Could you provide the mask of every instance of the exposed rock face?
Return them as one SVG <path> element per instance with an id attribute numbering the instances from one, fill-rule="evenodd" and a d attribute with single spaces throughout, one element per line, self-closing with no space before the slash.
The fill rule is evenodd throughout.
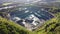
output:
<path id="1" fill-rule="evenodd" d="M 22 26 L 26 27 L 28 30 L 32 30 L 37 28 L 43 24 L 44 22 L 45 21 L 41 19 L 41 20 L 32 14 L 30 15 L 24 19 L 20 19 L 19 17 L 13 17 L 12 20 L 17 23 L 21 25 Z"/>

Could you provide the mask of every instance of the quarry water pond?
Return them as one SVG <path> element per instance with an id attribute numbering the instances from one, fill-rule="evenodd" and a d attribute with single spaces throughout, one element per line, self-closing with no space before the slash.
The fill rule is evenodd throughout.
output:
<path id="1" fill-rule="evenodd" d="M 48 19 L 55 17 L 46 10 L 42 8 L 38 7 L 30 6 L 26 6 L 28 7 L 22 7 L 18 9 L 20 10 L 13 12 L 11 12 L 11 16 L 16 16 L 20 18 L 24 19 L 30 15 L 32 14 L 36 16 L 37 18 L 45 20 L 50 20 Z"/>

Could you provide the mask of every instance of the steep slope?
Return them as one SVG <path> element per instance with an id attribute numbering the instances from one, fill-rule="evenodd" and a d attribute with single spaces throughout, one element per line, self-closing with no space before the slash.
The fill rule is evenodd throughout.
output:
<path id="1" fill-rule="evenodd" d="M 46 22 L 43 26 L 42 25 L 38 31 L 37 29 L 37 33 L 40 34 L 60 34 L 60 13 L 59 12 L 55 14 L 56 16 L 56 17 L 50 20 L 46 21 Z"/>
<path id="2" fill-rule="evenodd" d="M 0 16 L 0 34 L 36 34 L 34 33 L 33 33 L 27 30 L 21 26 L 15 23 L 4 18 L 1 18 Z"/>

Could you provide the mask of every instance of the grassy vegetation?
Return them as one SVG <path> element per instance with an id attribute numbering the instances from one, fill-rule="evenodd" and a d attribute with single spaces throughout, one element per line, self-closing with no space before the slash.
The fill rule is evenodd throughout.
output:
<path id="1" fill-rule="evenodd" d="M 60 34 L 60 9 L 56 8 L 55 8 L 49 12 L 51 12 L 51 13 L 55 14 L 56 17 L 53 18 L 45 22 L 47 23 L 43 24 L 44 25 L 40 27 L 37 31 L 33 32 L 26 30 L 27 29 L 19 25 L 18 24 L 8 20 L 4 18 L 0 17 L 0 34 Z M 1 16 L 6 14 L 4 14 L 4 13 L 0 13 Z"/>
<path id="2" fill-rule="evenodd" d="M 39 27 L 41 28 L 36 31 L 37 33 L 38 34 L 60 34 L 60 12 L 58 11 L 54 12 L 53 10 L 53 14 L 54 13 L 56 17 L 50 20 L 46 21 L 46 23 L 41 27 Z"/>
<path id="3" fill-rule="evenodd" d="M 35 34 L 35 33 L 27 30 L 21 26 L 15 23 L 4 18 L 0 17 L 0 34 Z"/>

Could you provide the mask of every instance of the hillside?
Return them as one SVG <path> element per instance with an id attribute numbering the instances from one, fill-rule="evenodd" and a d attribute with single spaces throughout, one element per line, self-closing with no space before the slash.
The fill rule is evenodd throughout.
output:
<path id="1" fill-rule="evenodd" d="M 36 34 L 34 33 L 33 33 L 27 30 L 21 26 L 15 23 L 4 18 L 0 17 L 0 34 Z"/>
<path id="2" fill-rule="evenodd" d="M 24 10 L 20 11 L 18 10 L 19 11 L 11 12 L 11 13 L 8 12 L 4 12 L 2 13 L 0 12 L 0 16 L 2 16 L 2 17 L 0 17 L 0 34 L 60 34 L 60 9 L 58 8 L 59 7 L 60 2 L 59 2 L 56 4 L 56 3 L 53 3 L 53 4 L 48 4 L 48 8 L 50 5 L 52 6 L 52 5 L 54 6 L 54 7 L 52 7 L 52 8 L 50 7 L 51 9 L 49 10 L 47 9 L 49 12 L 46 11 L 45 10 L 43 11 L 44 10 L 38 7 L 33 7 L 33 6 L 32 7 L 30 6 L 30 7 L 25 7 Z M 20 23 L 22 23 L 24 21 L 20 22 L 20 20 L 19 21 L 16 21 L 16 23 L 13 22 L 12 21 L 15 21 L 13 20 L 14 17 L 12 18 L 10 16 L 8 16 L 8 13 L 11 14 L 11 16 L 15 16 L 16 15 L 17 17 L 23 18 L 23 19 L 30 19 L 25 17 L 29 17 L 32 14 L 33 17 L 35 17 L 36 16 L 38 18 L 38 21 L 39 21 L 39 19 L 48 20 L 46 22 L 44 22 L 44 24 L 39 28 L 36 29 L 36 32 L 35 29 L 33 29 L 33 31 L 28 31 L 27 28 L 20 26 L 21 24 Z M 26 21 L 24 20 L 26 23 L 30 23 L 27 25 L 29 27 L 29 24 L 32 24 L 33 26 L 32 26 L 34 28 L 35 26 L 34 24 L 35 22 L 38 22 L 32 19 L 32 21 L 31 22 L 29 22 L 29 20 L 26 20 Z M 9 20 L 6 20 L 10 18 L 12 19 L 12 21 Z M 57 8 L 55 8 L 55 5 L 59 6 Z M 43 22 L 42 22 L 39 24 L 39 22 L 38 23 L 37 25 L 40 25 L 40 24 L 43 23 Z M 35 22 L 32 22 L 32 21 L 35 21 Z M 55 5 L 53 5 L 53 4 L 55 4 Z M 45 5 L 43 5 L 45 7 Z M 6 17 L 7 19 L 5 19 Z M 22 9 L 23 9 L 23 6 Z M 50 15 L 53 14 L 53 15 Z M 4 18 L 1 18 L 4 17 Z M 17 23 L 19 23 L 17 24 Z M 47 6 L 47 5 L 46 5 Z M 53 8 L 54 8 L 54 9 Z M 4 10 L 5 11 L 5 10 Z M 50 13 L 51 12 L 51 13 Z M 33 23 L 33 24 L 32 23 Z M 19 24 L 20 24 L 20 25 Z"/>
<path id="3" fill-rule="evenodd" d="M 37 33 L 40 34 L 60 34 L 60 12 L 58 11 L 54 12 L 52 13 L 54 13 L 56 17 L 51 19 L 51 20 L 46 21 L 46 23 L 37 30 Z"/>

